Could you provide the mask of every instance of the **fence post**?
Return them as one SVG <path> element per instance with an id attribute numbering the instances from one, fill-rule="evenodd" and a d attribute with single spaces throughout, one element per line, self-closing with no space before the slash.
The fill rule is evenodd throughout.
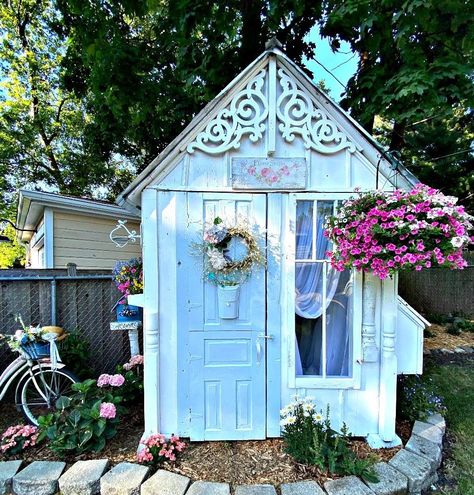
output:
<path id="1" fill-rule="evenodd" d="M 52 279 L 50 283 L 51 289 L 51 324 L 52 326 L 56 326 L 57 322 L 56 308 L 57 290 L 56 292 L 57 286 L 56 279 Z"/>

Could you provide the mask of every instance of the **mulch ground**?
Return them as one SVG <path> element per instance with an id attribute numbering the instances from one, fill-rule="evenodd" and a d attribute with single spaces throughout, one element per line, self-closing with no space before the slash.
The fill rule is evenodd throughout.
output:
<path id="1" fill-rule="evenodd" d="M 283 443 L 279 438 L 260 441 L 241 441 L 191 442 L 175 466 L 165 465 L 164 468 L 187 476 L 194 480 L 198 479 L 236 484 L 255 483 L 268 483 L 276 485 L 281 483 L 309 479 L 315 480 L 321 484 L 330 479 L 337 478 L 312 466 L 303 465 L 296 462 L 285 452 Z M 123 462 L 134 462 L 136 458 L 136 450 L 144 428 L 143 421 L 143 411 L 139 408 L 120 425 L 116 436 L 100 454 L 84 454 L 80 456 L 62 458 L 70 465 L 78 460 L 108 458 L 113 465 Z M 474 334 L 468 333 L 455 336 L 447 334 L 443 327 L 433 325 L 430 329 L 431 337 L 424 340 L 428 349 L 451 348 L 474 344 Z M 371 450 L 363 439 L 354 439 L 351 443 L 351 448 L 362 458 L 371 456 L 378 460 L 387 461 L 396 454 L 400 448 Z M 4 431 L 9 426 L 22 421 L 20 415 L 10 403 L 2 403 L 0 407 L 0 431 Z M 35 460 L 58 460 L 59 458 L 44 445 L 26 452 L 22 458 L 28 462 Z M 407 441 L 411 434 L 412 424 L 406 421 L 398 421 L 396 429 L 403 442 Z M 448 359 L 465 359 L 471 356 L 450 354 Z"/>
<path id="2" fill-rule="evenodd" d="M 459 335 L 452 335 L 447 332 L 445 326 L 434 324 L 429 327 L 425 333 L 424 348 L 429 350 L 438 349 L 447 349 L 451 350 L 459 347 L 470 346 L 474 346 L 474 332 L 463 332 Z"/>

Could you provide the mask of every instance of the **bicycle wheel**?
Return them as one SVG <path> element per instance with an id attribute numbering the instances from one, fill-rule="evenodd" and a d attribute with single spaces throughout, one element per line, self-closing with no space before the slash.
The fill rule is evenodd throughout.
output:
<path id="1" fill-rule="evenodd" d="M 28 374 L 20 384 L 17 389 L 16 398 L 16 404 L 21 410 L 27 421 L 34 425 L 38 424 L 37 418 L 54 410 L 57 399 L 62 395 L 67 395 L 72 392 L 72 384 L 79 381 L 77 377 L 71 372 L 64 368 L 54 370 L 50 368 L 43 367 L 42 369 L 35 369 L 32 376 Z"/>

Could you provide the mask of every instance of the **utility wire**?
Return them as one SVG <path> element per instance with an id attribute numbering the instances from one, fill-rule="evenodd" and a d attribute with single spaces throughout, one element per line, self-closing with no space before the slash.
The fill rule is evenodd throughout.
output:
<path id="1" fill-rule="evenodd" d="M 436 161 L 441 159 L 446 158 L 453 156 L 462 154 L 469 153 L 469 152 L 474 153 L 474 151 L 472 148 L 468 148 L 468 149 L 463 150 L 449 154 L 433 158 L 429 161 Z"/>
<path id="2" fill-rule="evenodd" d="M 356 56 L 356 53 L 353 53 L 351 57 L 350 57 L 346 60 L 334 67 L 330 70 L 334 70 L 337 69 L 345 64 L 351 60 Z"/>
<path id="3" fill-rule="evenodd" d="M 313 60 L 318 64 L 335 79 L 344 89 L 347 89 L 345 84 L 343 83 L 328 69 L 320 62 L 315 58 Z"/>

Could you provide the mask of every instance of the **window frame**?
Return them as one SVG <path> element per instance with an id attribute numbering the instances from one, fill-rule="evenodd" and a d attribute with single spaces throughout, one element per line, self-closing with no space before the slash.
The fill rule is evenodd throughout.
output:
<path id="1" fill-rule="evenodd" d="M 295 344 L 296 340 L 295 323 L 295 299 L 294 295 L 295 287 L 296 243 L 296 211 L 297 201 L 336 201 L 350 198 L 351 193 L 291 193 L 289 199 L 289 206 L 287 218 L 286 233 L 287 242 L 286 246 L 288 250 L 286 258 L 286 272 L 289 295 L 288 299 L 286 328 L 288 332 L 286 355 L 288 356 L 288 387 L 293 388 L 303 388 L 356 389 L 360 388 L 361 379 L 362 345 L 361 333 L 362 325 L 362 274 L 353 269 L 353 309 L 351 358 L 350 365 L 352 372 L 350 377 L 332 377 L 311 375 L 303 376 L 296 376 L 296 359 Z M 324 271 L 328 268 L 325 263 Z M 316 214 L 316 208 L 312 209 Z M 322 343 L 325 345 L 325 338 Z"/>

